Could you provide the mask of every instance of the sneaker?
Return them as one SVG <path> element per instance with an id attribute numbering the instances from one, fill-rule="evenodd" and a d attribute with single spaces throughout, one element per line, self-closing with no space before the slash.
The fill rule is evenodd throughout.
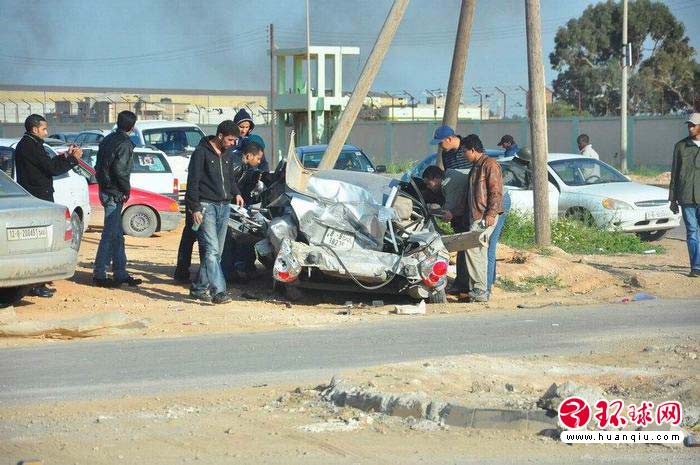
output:
<path id="1" fill-rule="evenodd" d="M 131 287 L 135 287 L 143 283 L 143 279 L 135 278 L 131 276 L 127 276 L 127 277 L 122 279 L 116 280 L 115 281 L 118 285 L 125 284 L 126 284 Z"/>
<path id="2" fill-rule="evenodd" d="M 116 281 L 110 278 L 99 278 L 93 277 L 92 281 L 94 285 L 98 287 L 109 288 L 114 288 L 119 287 L 121 283 L 119 283 Z"/>
<path id="3" fill-rule="evenodd" d="M 700 277 L 700 270 L 691 270 L 691 271 L 688 276 L 691 277 Z"/>
<path id="4" fill-rule="evenodd" d="M 208 291 L 200 291 L 190 290 L 190 298 L 204 302 L 208 303 L 212 302 L 212 298 Z"/>
<path id="5" fill-rule="evenodd" d="M 479 289 L 473 289 L 469 294 L 470 300 L 473 302 L 488 302 L 489 298 L 489 294 L 487 291 Z"/>
<path id="6" fill-rule="evenodd" d="M 223 304 L 231 302 L 232 300 L 231 296 L 226 292 L 221 292 L 213 296 L 212 301 L 215 304 Z"/>

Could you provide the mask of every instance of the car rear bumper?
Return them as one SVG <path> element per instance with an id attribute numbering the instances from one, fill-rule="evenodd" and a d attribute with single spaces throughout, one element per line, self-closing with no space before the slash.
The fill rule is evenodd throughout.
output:
<path id="1" fill-rule="evenodd" d="M 11 287 L 39 283 L 56 280 L 71 278 L 75 271 L 78 256 L 77 252 L 69 247 L 60 250 L 36 254 L 22 254 L 0 257 L 0 287 Z"/>
<path id="2" fill-rule="evenodd" d="M 602 212 L 597 215 L 596 219 L 599 225 L 608 229 L 631 233 L 653 231 L 673 229 L 679 226 L 682 218 L 680 214 L 673 214 L 669 209 L 668 216 L 661 218 L 651 218 L 647 219 L 645 212 L 640 210 L 617 210 L 619 211 Z"/>
<path id="3" fill-rule="evenodd" d="M 159 212 L 160 218 L 160 231 L 170 231 L 176 229 L 183 217 L 182 213 L 178 212 Z"/>

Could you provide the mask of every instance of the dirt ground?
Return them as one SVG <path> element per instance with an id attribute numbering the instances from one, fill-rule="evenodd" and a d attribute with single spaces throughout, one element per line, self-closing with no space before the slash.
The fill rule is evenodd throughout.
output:
<path id="1" fill-rule="evenodd" d="M 327 384 L 329 380 L 321 379 L 288 385 L 261 386 L 153 397 L 126 397 L 108 400 L 53 402 L 39 405 L 7 407 L 0 410 L 0 456 L 9 459 L 8 464 L 22 459 L 43 458 L 45 463 L 92 463 L 99 464 L 130 463 L 170 464 L 184 462 L 213 463 L 467 463 L 562 463 L 566 461 L 626 463 L 693 463 L 698 451 L 680 446 L 640 445 L 567 445 L 544 435 L 514 431 L 459 428 L 334 406 L 320 398 L 319 384 Z M 700 339 L 686 338 L 670 344 L 662 339 L 639 339 L 622 347 L 604 347 L 603 351 L 575 357 L 551 357 L 535 356 L 508 358 L 468 355 L 425 360 L 345 371 L 338 374 L 347 382 L 388 392 L 424 392 L 433 397 L 475 407 L 530 409 L 551 383 L 570 381 L 600 388 L 608 397 L 622 397 L 627 401 L 678 399 L 697 419 L 700 402 L 699 362 Z"/>
<path id="2" fill-rule="evenodd" d="M 188 298 L 188 286 L 175 283 L 171 277 L 175 265 L 180 234 L 179 230 L 147 238 L 126 237 L 129 272 L 145 281 L 139 288 L 104 289 L 91 286 L 92 267 L 100 231 L 87 231 L 81 248 L 79 264 L 74 278 L 54 283 L 58 293 L 51 299 L 28 297 L 14 308 L 18 321 L 40 321 L 86 317 L 104 312 L 118 311 L 135 320 L 149 319 L 148 328 L 124 336 L 167 337 L 211 333 L 269 331 L 281 329 L 330 327 L 391 318 L 405 318 L 391 313 L 395 303 L 410 303 L 406 297 L 355 294 L 310 292 L 301 302 L 286 302 L 284 297 L 274 290 L 271 277 L 264 277 L 251 284 L 233 284 L 229 289 L 234 297 L 233 303 L 217 306 L 197 303 Z M 498 246 L 498 274 L 517 283 L 534 276 L 554 276 L 558 281 L 558 286 L 537 286 L 526 292 L 515 292 L 496 287 L 488 304 L 456 302 L 428 305 L 428 314 L 447 314 L 486 311 L 492 308 L 514 309 L 556 304 L 620 303 L 642 291 L 660 298 L 669 297 L 680 298 L 700 295 L 697 279 L 687 277 L 687 253 L 684 240 L 664 239 L 659 242 L 667 249 L 665 254 L 626 256 L 574 256 L 553 248 L 553 255 L 545 256 L 530 252 L 516 252 L 505 246 Z M 0 347 L 44 343 L 48 340 L 42 337 L 24 338 L 0 338 Z M 354 303 L 351 315 L 339 315 L 348 299 Z M 381 298 L 385 305 L 373 307 L 370 302 Z M 196 267 L 198 258 L 195 250 L 193 261 Z"/>

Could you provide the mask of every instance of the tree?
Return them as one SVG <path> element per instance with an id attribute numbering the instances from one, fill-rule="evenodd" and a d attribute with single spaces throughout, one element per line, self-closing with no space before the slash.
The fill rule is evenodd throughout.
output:
<path id="1" fill-rule="evenodd" d="M 586 116 L 590 117 L 592 115 L 587 111 L 583 110 L 579 111 L 577 107 L 570 103 L 562 100 L 555 100 L 551 103 L 547 104 L 547 117 L 561 117 Z"/>
<path id="2" fill-rule="evenodd" d="M 628 18 L 628 37 L 633 49 L 632 66 L 629 70 L 629 112 L 635 114 L 666 113 L 691 109 L 700 97 L 693 95 L 700 80 L 700 70 L 695 58 L 695 51 L 689 44 L 684 25 L 675 18 L 666 5 L 648 0 L 637 0 L 629 3 Z M 579 19 L 570 19 L 565 27 L 560 28 L 555 37 L 555 49 L 550 55 L 551 66 L 560 73 L 553 83 L 556 94 L 573 105 L 578 105 L 578 94 L 580 91 L 583 109 L 595 115 L 619 114 L 621 75 L 622 43 L 622 3 L 609 1 L 587 7 Z"/>

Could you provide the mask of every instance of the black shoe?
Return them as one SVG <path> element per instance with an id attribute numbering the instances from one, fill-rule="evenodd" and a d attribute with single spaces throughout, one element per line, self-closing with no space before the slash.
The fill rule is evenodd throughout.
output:
<path id="1" fill-rule="evenodd" d="M 455 284 L 454 284 L 445 290 L 448 295 L 453 295 L 457 296 L 468 293 L 468 289 L 467 291 L 466 288 L 464 288 Z"/>
<path id="2" fill-rule="evenodd" d="M 138 278 L 134 278 L 131 276 L 127 276 L 127 277 L 122 279 L 116 280 L 115 281 L 118 285 L 125 284 L 126 284 L 131 287 L 135 287 L 143 283 L 143 280 Z"/>
<path id="3" fill-rule="evenodd" d="M 31 288 L 28 292 L 28 296 L 33 296 L 45 298 L 50 298 L 53 296 L 54 292 L 42 285 L 38 286 L 36 286 Z"/>
<path id="4" fill-rule="evenodd" d="M 191 282 L 191 278 L 189 273 L 182 273 L 176 272 L 173 276 L 174 280 L 178 283 L 183 284 L 188 284 Z"/>
<path id="5" fill-rule="evenodd" d="M 204 302 L 208 303 L 212 302 L 212 298 L 208 291 L 198 291 L 190 290 L 190 298 Z"/>
<path id="6" fill-rule="evenodd" d="M 212 297 L 212 302 L 215 304 L 223 304 L 231 302 L 232 300 L 231 296 L 226 292 L 221 292 Z"/>
<path id="7" fill-rule="evenodd" d="M 92 281 L 94 285 L 98 287 L 109 288 L 114 288 L 119 287 L 121 283 L 120 283 L 116 281 L 111 278 L 99 278 L 93 277 Z"/>

